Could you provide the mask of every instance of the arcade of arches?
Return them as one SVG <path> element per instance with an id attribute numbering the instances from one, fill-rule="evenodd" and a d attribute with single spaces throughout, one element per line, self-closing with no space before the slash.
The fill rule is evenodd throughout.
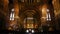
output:
<path id="1" fill-rule="evenodd" d="M 31 29 L 38 29 L 38 30 L 45 29 L 46 30 L 47 29 L 48 31 L 60 30 L 60 27 L 59 26 L 60 26 L 60 23 L 59 24 L 60 16 L 59 15 L 60 14 L 60 5 L 59 2 L 60 0 L 46 0 L 46 1 L 45 0 L 1 0 L 1 2 L 0 3 L 1 5 L 0 6 L 4 6 L 0 8 L 0 12 L 1 14 L 0 14 L 0 17 L 1 19 L 0 19 L 1 21 L 0 21 L 2 25 L 1 26 L 3 30 L 4 28 L 8 30 L 21 30 L 23 27 L 25 29 L 31 28 Z M 2 22 L 4 22 L 2 23 Z M 4 23 L 4 24 L 3 24 Z M 46 29 L 45 29 L 46 28 Z"/>

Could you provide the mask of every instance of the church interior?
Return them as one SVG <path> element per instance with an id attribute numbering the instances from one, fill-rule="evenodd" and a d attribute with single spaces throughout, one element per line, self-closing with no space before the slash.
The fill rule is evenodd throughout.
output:
<path id="1" fill-rule="evenodd" d="M 31 33 L 36 32 L 42 32 L 55 31 L 60 31 L 60 0 L 0 0 L 0 31 L 6 31 L 4 30 L 9 31 L 15 31 L 24 32 L 22 31 L 26 32 L 24 31 L 29 32 L 33 32 Z"/>

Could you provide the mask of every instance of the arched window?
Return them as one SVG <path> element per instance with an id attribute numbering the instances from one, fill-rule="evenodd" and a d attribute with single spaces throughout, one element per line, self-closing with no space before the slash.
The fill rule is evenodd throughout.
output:
<path id="1" fill-rule="evenodd" d="M 51 21 L 51 18 L 50 13 L 47 13 L 47 21 Z"/>
<path id="2" fill-rule="evenodd" d="M 47 21 L 51 21 L 51 16 L 49 12 L 49 9 L 47 9 L 47 16 L 46 14 L 47 18 L 46 16 L 47 20 Z"/>
<path id="3" fill-rule="evenodd" d="M 10 20 L 14 20 L 14 9 L 12 9 L 11 12 L 10 16 Z"/>
<path id="4" fill-rule="evenodd" d="M 44 20 L 45 22 L 45 20 L 50 21 L 51 21 L 51 16 L 49 10 L 50 9 L 44 8 L 42 10 L 42 17 Z"/>

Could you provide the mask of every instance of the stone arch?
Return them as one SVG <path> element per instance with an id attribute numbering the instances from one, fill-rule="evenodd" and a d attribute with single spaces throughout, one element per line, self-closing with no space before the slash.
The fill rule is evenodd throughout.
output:
<path id="1" fill-rule="evenodd" d="M 42 23 L 41 22 L 41 18 L 40 20 L 41 16 L 41 11 L 39 9 L 35 8 L 28 8 L 26 10 L 26 8 L 20 11 L 22 13 L 19 13 L 19 17 L 20 16 L 23 22 L 24 18 L 28 15 L 28 13 L 31 15 L 30 13 L 32 13 L 34 17 L 35 18 L 36 18 L 39 23 L 38 24 Z M 38 26 L 40 26 L 39 24 Z M 30 11 L 32 12 L 29 12 Z M 23 24 L 23 23 L 22 22 L 22 24 Z"/>

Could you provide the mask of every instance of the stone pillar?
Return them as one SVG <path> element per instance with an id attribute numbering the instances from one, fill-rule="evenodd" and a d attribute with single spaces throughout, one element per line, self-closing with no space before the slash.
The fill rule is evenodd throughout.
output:
<path id="1" fill-rule="evenodd" d="M 52 1 L 53 3 L 54 8 L 55 12 L 54 10 L 55 14 L 55 20 L 56 24 L 55 22 L 56 26 L 56 29 L 59 30 L 60 30 L 58 21 L 57 17 L 58 18 L 57 16 L 59 15 L 59 11 L 60 7 L 59 0 L 54 0 Z"/>
<path id="2" fill-rule="evenodd" d="M 8 5 L 9 1 L 7 0 L 3 0 L 4 5 L 3 8 L 4 6 L 4 11 L 7 12 L 8 12 Z"/>
<path id="3" fill-rule="evenodd" d="M 16 24 L 17 26 L 18 24 L 17 28 L 19 25 L 18 23 L 19 17 L 19 7 L 18 0 L 14 0 L 13 2 L 14 6 L 14 20 L 16 21 L 14 21 Z"/>
<path id="4" fill-rule="evenodd" d="M 3 5 L 4 3 L 3 8 L 3 10 L 5 14 L 5 18 L 4 16 L 5 20 L 5 26 L 7 30 L 7 26 L 9 25 L 7 25 L 9 17 L 8 16 L 8 11 L 9 13 L 8 9 L 9 11 L 8 6 L 9 1 L 7 0 L 3 0 Z"/>
<path id="5" fill-rule="evenodd" d="M 54 8 L 52 4 L 49 5 L 49 6 L 51 18 L 51 23 L 50 23 L 52 28 L 53 28 L 54 31 L 56 28 L 55 29 L 56 23 L 54 11 Z"/>
<path id="6" fill-rule="evenodd" d="M 38 27 L 39 33 L 42 29 L 41 23 L 42 23 L 41 19 L 42 15 L 42 10 L 41 12 L 42 8 L 42 5 L 39 6 L 38 7 L 37 5 L 38 9 L 36 8 L 36 9 L 39 14 L 38 15 L 38 19 L 37 17 L 38 21 Z"/>
<path id="7" fill-rule="evenodd" d="M 18 1 L 16 0 L 14 0 L 14 8 L 15 16 L 18 16 L 19 12 L 19 8 Z"/>

